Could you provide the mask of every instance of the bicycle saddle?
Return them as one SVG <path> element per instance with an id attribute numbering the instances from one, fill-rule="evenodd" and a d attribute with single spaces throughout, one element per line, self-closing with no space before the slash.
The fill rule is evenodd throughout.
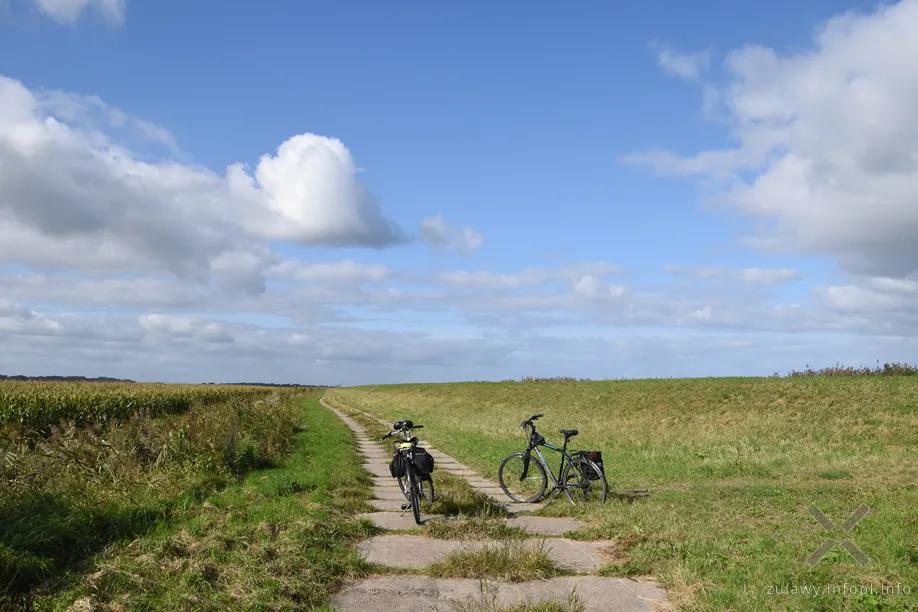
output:
<path id="1" fill-rule="evenodd" d="M 578 435 L 579 431 L 577 430 L 559 430 L 559 434 L 560 433 L 566 437 L 572 437 Z"/>

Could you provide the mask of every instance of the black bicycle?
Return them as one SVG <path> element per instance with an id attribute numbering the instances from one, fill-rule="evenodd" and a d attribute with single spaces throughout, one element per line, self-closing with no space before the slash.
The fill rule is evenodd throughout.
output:
<path id="1" fill-rule="evenodd" d="M 534 421 L 545 415 L 538 414 L 519 424 L 522 429 L 530 428 L 529 443 L 526 451 L 511 454 L 501 463 L 498 474 L 500 486 L 509 497 L 518 502 L 536 502 L 546 497 L 547 477 L 551 477 L 553 488 L 547 493 L 552 495 L 549 504 L 562 490 L 572 504 L 576 504 L 575 498 L 584 502 L 598 500 L 604 503 L 609 495 L 600 451 L 567 451 L 568 442 L 571 437 L 578 435 L 578 430 L 559 430 L 564 437 L 564 445 L 560 448 L 548 443 L 543 436 L 536 431 Z M 553 473 L 539 447 L 545 447 L 562 454 L 557 479 Z M 532 451 L 538 456 L 533 462 Z"/>
<path id="2" fill-rule="evenodd" d="M 422 524 L 420 517 L 420 504 L 422 499 L 431 504 L 434 500 L 434 487 L 431 475 L 434 467 L 434 458 L 423 448 L 417 446 L 419 439 L 410 433 L 414 430 L 421 429 L 424 425 L 414 425 L 412 421 L 406 420 L 393 423 L 393 431 L 390 431 L 380 439 L 384 440 L 396 434 L 401 434 L 403 440 L 396 443 L 396 451 L 390 463 L 390 473 L 397 479 L 400 489 L 409 502 L 402 505 L 402 514 L 411 508 L 416 524 Z"/>

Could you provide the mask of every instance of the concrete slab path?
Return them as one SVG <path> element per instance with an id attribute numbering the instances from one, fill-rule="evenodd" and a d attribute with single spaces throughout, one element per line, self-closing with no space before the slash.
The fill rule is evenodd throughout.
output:
<path id="1" fill-rule="evenodd" d="M 442 560 L 451 554 L 463 551 L 474 550 L 504 546 L 509 542 L 492 541 L 444 540 L 405 534 L 407 535 L 383 535 L 370 538 L 358 544 L 358 549 L 369 562 L 397 568 L 422 568 Z M 576 541 L 557 538 L 543 540 L 543 551 L 559 568 L 572 571 L 585 572 L 598 570 L 606 561 L 601 552 L 614 544 L 610 541 Z M 540 542 L 536 540 L 515 540 L 508 544 L 537 548 Z"/>
<path id="2" fill-rule="evenodd" d="M 453 610 L 458 603 L 487 607 L 492 601 L 501 606 L 552 600 L 566 603 L 573 590 L 588 612 L 656 611 L 670 609 L 665 592 L 655 584 L 620 578 L 603 578 L 595 576 L 569 576 L 533 582 L 490 584 L 488 593 L 482 593 L 482 582 L 476 579 L 436 579 L 424 576 L 380 576 L 350 583 L 333 597 L 333 604 L 339 612 L 391 612 L 394 605 L 401 611 Z M 399 511 L 406 499 L 387 468 L 393 451 L 373 439 L 359 423 L 320 400 L 323 405 L 334 412 L 355 433 L 364 468 L 373 476 L 373 499 L 369 503 L 378 511 L 361 515 L 391 533 L 364 540 L 357 547 L 368 561 L 392 567 L 417 569 L 430 565 L 459 550 L 503 545 L 494 541 L 441 540 L 397 532 L 419 529 L 411 513 Z M 525 516 L 519 514 L 541 509 L 545 504 L 523 504 L 510 501 L 496 482 L 483 478 L 466 466 L 422 441 L 422 445 L 436 458 L 435 471 L 444 471 L 466 479 L 470 486 L 505 507 L 513 516 L 505 521 L 508 526 L 520 528 L 531 534 L 558 536 L 583 526 L 573 519 Z M 577 541 L 555 537 L 546 537 L 543 549 L 559 568 L 580 572 L 593 572 L 607 561 L 604 550 L 614 544 L 609 541 Z M 451 520 L 447 516 L 422 514 L 422 521 Z M 538 539 L 522 540 L 526 546 L 538 546 Z"/>
<path id="3" fill-rule="evenodd" d="M 657 612 L 669 609 L 665 592 L 653 583 L 644 583 L 626 579 L 589 576 L 562 577 L 539 581 L 485 585 L 485 593 L 478 579 L 439 579 L 421 576 L 384 576 L 357 582 L 347 586 L 333 598 L 333 605 L 341 612 L 390 612 L 394 609 L 404 612 L 454 611 L 458 604 L 476 603 L 482 609 L 493 609 L 485 604 L 491 601 L 490 592 L 500 607 L 551 600 L 566 603 L 572 591 L 583 604 L 587 612 Z"/>

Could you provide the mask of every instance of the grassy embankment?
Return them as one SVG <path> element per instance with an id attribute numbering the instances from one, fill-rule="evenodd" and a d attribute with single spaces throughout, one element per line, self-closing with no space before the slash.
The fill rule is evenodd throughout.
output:
<path id="1" fill-rule="evenodd" d="M 698 610 L 914 610 L 918 597 L 918 376 L 806 376 L 788 378 L 611 381 L 603 382 L 524 382 L 396 385 L 335 389 L 336 401 L 393 421 L 407 417 L 425 424 L 424 435 L 436 446 L 487 477 L 496 478 L 501 459 L 526 445 L 518 423 L 536 413 L 546 414 L 537 424 L 549 441 L 560 442 L 559 428 L 576 428 L 575 448 L 602 449 L 610 486 L 615 491 L 649 488 L 648 496 L 615 498 L 603 506 L 572 506 L 559 499 L 545 512 L 576 516 L 587 524 L 580 537 L 616 539 L 618 548 L 603 573 L 610 576 L 655 575 L 682 609 Z M 828 534 L 805 510 L 813 503 L 839 526 L 863 503 L 871 510 L 848 535 L 871 561 L 863 567 L 838 545 L 812 568 L 805 561 L 828 537 L 840 543 L 846 535 L 839 528 Z M 827 593 L 799 594 L 801 587 L 836 589 Z"/>
<path id="2" fill-rule="evenodd" d="M 365 506 L 369 483 L 354 450 L 352 435 L 336 417 L 317 404 L 318 393 L 227 387 L 179 387 L 113 386 L 0 383 L 0 414 L 26 414 L 26 420 L 7 419 L 0 431 L 0 598 L 0 609 L 82 610 L 168 609 L 172 610 L 301 609 L 327 604 L 331 588 L 342 579 L 368 571 L 351 545 L 370 529 L 352 517 Z M 32 405 L 49 416 L 43 420 L 24 410 L 23 390 L 43 400 Z M 61 414 L 80 419 L 80 425 L 50 425 Z M 133 393 L 134 403 L 124 401 L 123 393 Z"/>

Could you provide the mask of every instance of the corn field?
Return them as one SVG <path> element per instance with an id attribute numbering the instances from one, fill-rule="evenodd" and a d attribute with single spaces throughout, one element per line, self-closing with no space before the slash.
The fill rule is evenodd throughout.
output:
<path id="1" fill-rule="evenodd" d="M 188 411 L 194 403 L 210 404 L 245 398 L 268 395 L 272 389 L 240 386 L 182 385 L 128 383 L 41 382 L 0 381 L 0 425 L 14 425 L 26 430 L 41 431 L 65 421 L 72 421 L 78 424 L 102 423 L 115 419 L 122 419 L 138 412 L 154 415 L 182 413 Z"/>

